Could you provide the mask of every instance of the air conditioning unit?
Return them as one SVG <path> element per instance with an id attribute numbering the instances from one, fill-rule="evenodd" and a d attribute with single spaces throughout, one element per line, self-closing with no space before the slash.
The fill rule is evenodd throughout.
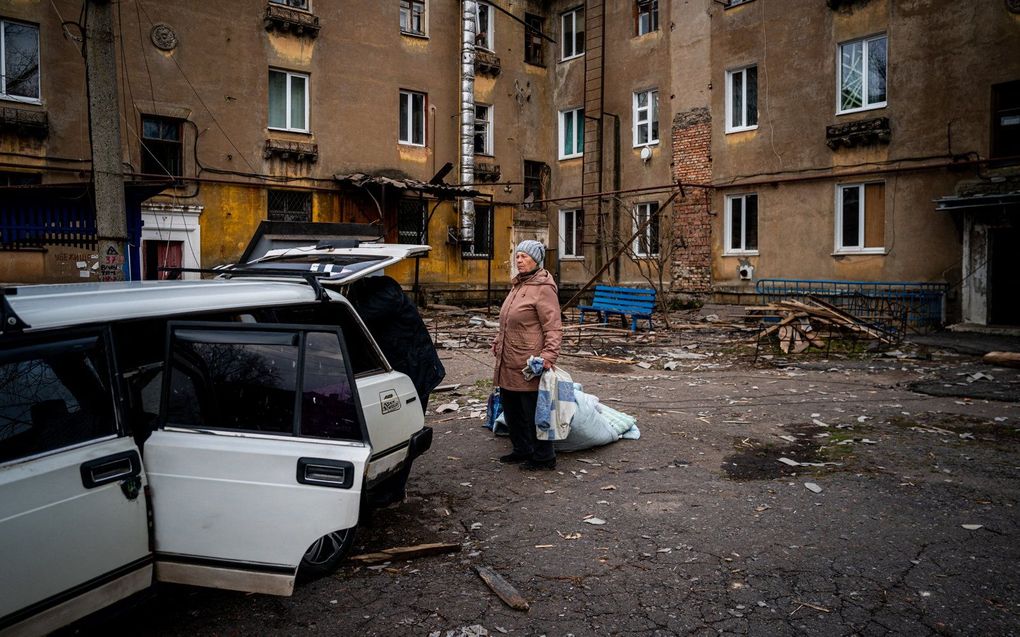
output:
<path id="1" fill-rule="evenodd" d="M 740 280 L 744 280 L 748 281 L 753 279 L 754 266 L 749 264 L 743 264 L 738 267 L 738 273 Z"/>

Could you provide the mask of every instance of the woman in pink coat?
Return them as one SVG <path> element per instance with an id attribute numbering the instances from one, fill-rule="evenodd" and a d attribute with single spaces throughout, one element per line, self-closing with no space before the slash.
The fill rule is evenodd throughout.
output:
<path id="1" fill-rule="evenodd" d="M 562 327 L 557 287 L 551 274 L 543 268 L 545 248 L 539 241 L 524 240 L 515 248 L 515 262 L 518 273 L 513 279 L 511 289 L 500 310 L 499 329 L 493 347 L 496 363 L 493 383 L 500 388 L 502 405 L 513 448 L 511 453 L 500 457 L 501 462 L 521 465 L 522 470 L 552 470 L 556 465 L 555 452 L 551 441 L 536 439 L 535 413 L 538 395 L 539 377 L 527 381 L 522 373 L 530 356 L 540 356 L 544 361 L 544 368 L 549 369 L 557 360 L 562 338 Z"/>

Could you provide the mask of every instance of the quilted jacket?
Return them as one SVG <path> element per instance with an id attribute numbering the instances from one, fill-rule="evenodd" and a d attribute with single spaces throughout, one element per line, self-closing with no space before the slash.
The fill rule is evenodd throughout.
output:
<path id="1" fill-rule="evenodd" d="M 562 327 L 557 288 L 552 276 L 547 270 L 541 269 L 534 274 L 523 278 L 519 275 L 513 279 L 511 289 L 501 308 L 499 318 L 499 328 L 493 347 L 496 363 L 493 381 L 494 386 L 513 391 L 538 391 L 539 377 L 526 381 L 521 372 L 530 356 L 540 356 L 551 363 L 555 363 L 559 354 L 562 337 Z"/>

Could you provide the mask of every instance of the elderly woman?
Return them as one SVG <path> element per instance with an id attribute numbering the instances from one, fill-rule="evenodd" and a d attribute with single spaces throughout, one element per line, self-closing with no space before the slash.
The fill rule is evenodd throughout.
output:
<path id="1" fill-rule="evenodd" d="M 540 356 L 544 361 L 544 369 L 550 369 L 557 359 L 562 339 L 562 328 L 557 287 L 551 274 L 543 268 L 545 248 L 539 241 L 526 240 L 519 243 L 515 250 L 515 263 L 518 274 L 513 278 L 511 289 L 501 308 L 499 318 L 499 330 L 493 345 L 493 352 L 496 358 L 494 385 L 500 388 L 503 409 L 513 448 L 511 453 L 500 457 L 500 462 L 512 464 L 520 463 L 522 470 L 552 470 L 556 463 L 552 441 L 537 439 L 535 420 L 539 377 L 527 381 L 522 373 L 530 356 Z"/>

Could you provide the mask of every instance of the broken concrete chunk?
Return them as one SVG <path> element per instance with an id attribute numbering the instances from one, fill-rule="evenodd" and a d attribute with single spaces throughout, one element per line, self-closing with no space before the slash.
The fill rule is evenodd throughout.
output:
<path id="1" fill-rule="evenodd" d="M 807 489 L 815 493 L 819 493 L 822 492 L 822 488 L 815 483 L 811 482 L 807 482 L 803 484 Z"/>
<path id="2" fill-rule="evenodd" d="M 983 525 L 979 524 L 962 524 L 961 527 L 967 530 L 977 530 L 983 528 Z"/>
<path id="3" fill-rule="evenodd" d="M 778 461 L 789 466 L 793 466 L 794 467 L 799 466 L 802 464 L 799 462 L 786 457 L 779 457 Z"/>
<path id="4" fill-rule="evenodd" d="M 606 521 L 600 518 L 595 517 L 591 517 L 584 520 L 584 522 L 593 525 L 602 525 L 606 524 Z"/>

